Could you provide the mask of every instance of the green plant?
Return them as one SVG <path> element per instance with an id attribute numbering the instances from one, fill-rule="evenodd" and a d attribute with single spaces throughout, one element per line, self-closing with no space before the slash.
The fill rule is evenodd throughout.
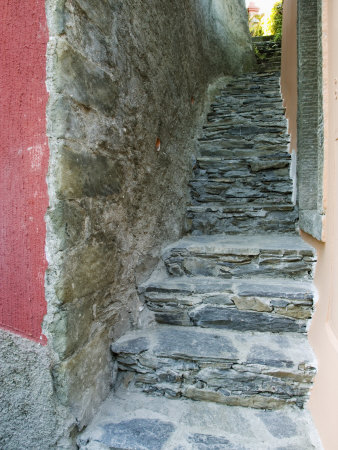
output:
<path id="1" fill-rule="evenodd" d="M 263 15 L 261 14 L 256 14 L 250 17 L 249 18 L 249 26 L 250 34 L 255 37 L 264 35 L 263 34 L 262 21 Z"/>
<path id="2" fill-rule="evenodd" d="M 274 5 L 271 11 L 271 13 L 267 21 L 266 26 L 266 34 L 269 34 L 274 36 L 274 40 L 276 41 L 280 41 L 282 37 L 282 33 L 283 11 L 283 0 L 278 0 Z"/>

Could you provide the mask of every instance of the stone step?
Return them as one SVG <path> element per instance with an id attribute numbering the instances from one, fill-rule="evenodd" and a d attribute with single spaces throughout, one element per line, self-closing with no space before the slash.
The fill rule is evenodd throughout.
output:
<path id="1" fill-rule="evenodd" d="M 204 235 L 187 237 L 167 247 L 164 252 L 163 257 L 168 273 L 173 276 L 211 276 L 230 279 L 235 278 L 245 278 L 253 276 L 263 278 L 269 277 L 300 279 L 311 279 L 315 257 L 314 250 L 297 235 L 281 235 L 273 234 L 243 235 Z"/>
<path id="2" fill-rule="evenodd" d="M 307 323 L 312 315 L 314 294 L 312 283 L 287 280 L 270 279 L 260 280 L 255 279 L 237 280 L 226 280 L 210 277 L 194 277 L 170 278 L 163 273 L 155 278 L 151 279 L 139 286 L 140 297 L 146 304 L 149 309 L 155 313 L 155 318 L 158 323 L 162 323 L 175 325 L 208 327 L 221 329 L 225 328 L 246 331 L 250 330 L 276 332 L 306 332 Z"/>
<path id="3" fill-rule="evenodd" d="M 279 157 L 284 158 L 284 156 L 288 147 L 288 142 L 285 145 L 269 143 L 271 144 L 260 145 L 249 141 L 245 142 L 243 146 L 241 144 L 238 146 L 231 146 L 229 141 L 223 140 L 218 140 L 220 141 L 209 143 L 211 142 L 205 142 L 199 143 L 197 147 L 199 150 L 201 157 L 221 158 L 224 160 L 233 160 L 237 152 L 237 157 L 243 159 L 259 157 L 260 160 L 265 160 L 274 159 Z"/>
<path id="4" fill-rule="evenodd" d="M 288 153 L 281 159 L 268 157 L 259 159 L 253 156 L 252 151 L 249 156 L 245 158 L 239 158 L 235 159 L 216 157 L 200 157 L 196 159 L 197 165 L 194 171 L 196 176 L 190 183 L 208 181 L 213 182 L 218 180 L 226 183 L 240 181 L 247 184 L 267 182 L 271 183 L 276 182 L 284 182 L 292 184 L 292 181 L 289 176 L 291 159 Z"/>
<path id="5" fill-rule="evenodd" d="M 284 142 L 284 147 L 280 142 L 267 144 L 262 145 L 262 148 L 259 148 L 259 142 L 255 143 L 247 141 L 244 146 L 236 147 L 235 145 L 233 148 L 227 140 L 221 140 L 216 142 L 200 142 L 198 145 L 199 153 L 201 154 L 200 158 L 206 158 L 210 159 L 213 158 L 223 160 L 234 160 L 235 157 L 242 160 L 246 159 L 253 160 L 258 159 L 263 162 L 275 159 L 279 159 L 284 160 L 289 158 L 287 151 L 288 142 Z"/>
<path id="6" fill-rule="evenodd" d="M 129 450 L 218 450 L 222 449 L 251 450 L 257 449 L 272 450 L 282 449 L 297 450 L 318 450 L 322 447 L 309 413 L 289 406 L 279 411 L 258 411 L 252 408 L 230 407 L 209 402 L 196 402 L 186 399 L 172 399 L 148 396 L 141 392 L 121 387 L 106 400 L 92 423 L 78 436 L 77 443 L 80 450 L 118 449 Z"/>
<path id="7" fill-rule="evenodd" d="M 294 405 L 302 408 L 307 399 L 315 372 L 315 359 L 305 336 L 299 333 L 286 333 L 282 334 L 227 330 L 219 330 L 161 325 L 152 329 L 130 332 L 112 344 L 112 352 L 117 361 L 120 372 L 124 372 L 124 382 L 132 381 L 137 388 L 150 394 L 178 398 L 184 397 L 195 400 L 210 401 L 235 406 L 242 406 L 266 409 L 277 409 L 287 405 Z"/>
<path id="8" fill-rule="evenodd" d="M 258 204 L 252 203 L 227 205 L 219 203 L 209 204 L 192 205 L 187 208 L 186 223 L 186 227 L 187 231 L 195 235 L 206 234 L 219 234 L 223 233 L 232 234 L 253 232 L 288 233 L 295 233 L 296 227 L 298 223 L 298 212 L 291 203 L 285 204 L 267 202 L 266 204 Z"/>
<path id="9" fill-rule="evenodd" d="M 254 114 L 248 111 L 237 113 L 232 113 L 224 110 L 220 108 L 216 108 L 207 115 L 208 120 L 205 127 L 212 129 L 212 128 L 221 127 L 243 126 L 253 125 L 254 126 L 262 126 L 275 127 L 279 126 L 281 122 L 285 120 L 284 111 L 273 113 L 270 110 L 268 115 L 266 111 L 263 111 L 259 114 Z"/>
<path id="10" fill-rule="evenodd" d="M 190 183 L 192 199 L 199 203 L 220 202 L 232 203 L 237 200 L 243 201 L 254 201 L 260 203 L 266 201 L 274 201 L 282 203 L 291 203 L 292 199 L 292 185 L 289 180 L 282 182 L 260 182 L 257 179 L 247 183 L 233 179 L 225 179 L 214 182 L 210 180 L 204 181 L 196 180 Z"/>
<path id="11" fill-rule="evenodd" d="M 203 132 L 206 133 L 206 132 L 211 133 L 225 131 L 230 133 L 233 135 L 241 135 L 239 136 L 254 135 L 268 133 L 278 133 L 285 132 L 285 117 L 281 116 L 279 120 L 272 123 L 264 122 L 263 120 L 258 123 L 254 124 L 248 121 L 245 123 L 238 123 L 238 121 L 233 121 L 229 123 L 225 122 L 212 122 L 208 123 L 203 126 Z"/>
<path id="12" fill-rule="evenodd" d="M 286 135 L 280 136 L 282 135 L 276 133 L 269 135 L 263 134 L 252 137 L 233 135 L 226 133 L 219 133 L 218 137 L 216 133 L 214 137 L 202 137 L 198 139 L 199 145 L 202 151 L 204 146 L 215 151 L 220 149 L 249 148 L 257 150 L 262 149 L 267 150 L 272 149 L 281 151 L 285 151 L 290 141 L 289 137 Z"/>

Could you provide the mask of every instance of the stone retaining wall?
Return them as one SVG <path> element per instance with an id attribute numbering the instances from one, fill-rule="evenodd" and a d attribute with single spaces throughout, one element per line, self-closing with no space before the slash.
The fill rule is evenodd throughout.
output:
<path id="1" fill-rule="evenodd" d="M 207 87 L 218 77 L 250 70 L 254 64 L 244 0 L 135 1 L 131 0 L 47 0 L 50 37 L 48 52 L 48 88 L 50 95 L 48 110 L 48 135 L 51 154 L 48 179 L 50 206 L 47 216 L 47 255 L 49 266 L 46 279 L 48 310 L 44 329 L 54 353 L 53 376 L 58 402 L 70 409 L 79 428 L 87 424 L 101 400 L 107 395 L 112 383 L 109 343 L 139 323 L 140 306 L 135 285 L 146 278 L 156 264 L 160 247 L 166 242 L 174 240 L 181 235 L 194 151 L 194 134 L 204 109 Z"/>

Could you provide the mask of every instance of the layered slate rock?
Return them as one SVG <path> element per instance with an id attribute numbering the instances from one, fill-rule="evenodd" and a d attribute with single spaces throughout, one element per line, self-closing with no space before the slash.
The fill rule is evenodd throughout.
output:
<path id="1" fill-rule="evenodd" d="M 136 390 L 120 388 L 106 400 L 94 422 L 79 436 L 78 443 L 80 450 L 128 449 L 149 450 L 214 450 L 227 449 L 232 450 L 274 449 L 311 450 L 320 448 L 320 442 L 314 430 L 309 414 L 305 411 L 300 411 L 290 407 L 285 408 L 281 411 L 255 410 L 250 408 L 232 407 L 206 402 L 194 402 L 182 399 L 174 400 L 162 397 L 148 396 Z"/>
<path id="2" fill-rule="evenodd" d="M 112 350 L 118 361 L 120 370 L 132 373 L 134 383 L 144 391 L 157 395 L 164 395 L 170 397 L 183 397 L 199 400 L 211 401 L 232 405 L 269 409 L 279 408 L 287 404 L 294 404 L 300 407 L 304 406 L 315 372 L 313 355 L 305 336 L 297 333 L 277 334 L 223 330 L 212 330 L 184 327 L 162 326 L 151 330 L 134 332 L 120 339 L 112 345 Z"/>
<path id="3" fill-rule="evenodd" d="M 316 257 L 313 249 L 303 241 L 297 233 L 298 211 L 293 202 L 293 182 L 290 177 L 291 159 L 288 150 L 289 139 L 279 87 L 279 74 L 245 74 L 232 81 L 216 97 L 198 141 L 199 155 L 194 166 L 194 177 L 190 182 L 191 200 L 187 210 L 186 224 L 189 235 L 165 248 L 159 265 L 150 278 L 138 287 L 139 298 L 152 313 L 155 323 L 146 329 L 129 332 L 111 345 L 117 376 L 117 393 L 105 405 L 98 419 L 79 439 L 80 449 L 92 450 L 100 448 L 133 449 L 175 449 L 216 450 L 224 448 L 240 450 L 263 449 L 321 449 L 310 419 L 304 409 L 316 371 L 316 362 L 306 334 L 313 310 L 315 295 L 312 280 Z"/>
<path id="4" fill-rule="evenodd" d="M 199 156 L 196 161 L 194 172 L 195 178 L 190 182 L 192 201 L 187 212 L 187 227 L 193 234 L 246 233 L 258 229 L 262 232 L 293 233 L 297 227 L 298 213 L 292 200 L 293 190 L 293 183 L 290 177 L 291 159 L 288 149 L 289 139 L 279 85 L 279 77 L 276 73 L 244 75 L 228 85 L 216 98 L 211 107 L 207 122 L 198 141 Z"/>
<path id="5" fill-rule="evenodd" d="M 194 276 L 200 275 L 205 276 L 221 277 L 226 279 L 255 277 L 260 278 L 271 278 L 312 279 L 312 272 L 315 258 L 313 249 L 308 245 L 297 235 L 284 236 L 268 234 L 266 235 L 239 235 L 231 236 L 219 235 L 186 237 L 165 249 L 163 258 L 168 272 L 171 276 L 181 276 L 185 275 Z"/>
<path id="6" fill-rule="evenodd" d="M 296 332 L 306 332 L 307 320 L 311 318 L 313 305 L 314 293 L 310 282 L 296 282 L 292 280 L 275 279 L 249 280 L 243 279 L 225 280 L 213 277 L 183 277 L 179 280 L 163 275 L 152 279 L 140 286 L 139 290 L 141 297 L 146 303 L 149 309 L 153 311 L 157 322 L 176 325 L 194 325 L 206 327 L 277 332 L 289 331 Z"/>
<path id="7" fill-rule="evenodd" d="M 264 72 L 279 71 L 281 64 L 281 41 L 275 41 L 273 36 L 261 36 L 252 38 L 255 50 L 256 58 L 260 72 Z"/>
<path id="8" fill-rule="evenodd" d="M 193 235 L 208 234 L 218 234 L 222 233 L 226 230 L 228 234 L 237 234 L 239 231 L 244 233 L 249 232 L 253 229 L 258 229 L 262 232 L 293 233 L 298 219 L 298 214 L 296 209 L 293 204 L 275 202 L 255 203 L 247 203 L 242 205 L 234 204 L 210 203 L 206 204 L 192 205 L 187 208 L 187 228 L 191 230 Z"/>

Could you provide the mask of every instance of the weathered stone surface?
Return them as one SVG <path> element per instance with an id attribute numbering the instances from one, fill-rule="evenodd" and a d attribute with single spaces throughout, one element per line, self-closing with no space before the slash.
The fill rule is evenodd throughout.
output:
<path id="1" fill-rule="evenodd" d="M 243 280 L 226 280 L 211 277 L 177 278 L 170 278 L 162 273 L 160 277 L 155 277 L 139 287 L 141 298 L 154 313 L 157 322 L 178 325 L 198 325 L 216 327 L 228 327 L 237 329 L 268 330 L 273 332 L 288 331 L 306 332 L 307 319 L 311 318 L 312 314 L 314 292 L 311 283 L 301 282 L 290 280 L 253 279 Z M 250 313 L 241 315 L 240 311 Z"/>
<path id="2" fill-rule="evenodd" d="M 119 193 L 121 186 L 121 176 L 119 172 L 118 164 L 107 157 L 102 155 L 95 155 L 76 145 L 67 142 L 59 149 L 59 165 L 56 177 L 57 177 L 56 193 L 62 199 L 77 199 L 85 197 L 109 196 Z"/>
<path id="3" fill-rule="evenodd" d="M 146 392 L 157 395 L 164 395 L 175 398 L 182 396 L 193 399 L 229 404 L 272 409 L 279 408 L 288 403 L 295 404 L 301 407 L 306 399 L 315 372 L 313 356 L 305 337 L 296 333 L 289 333 L 277 335 L 268 333 L 222 330 L 215 331 L 185 327 L 163 326 L 152 330 L 135 332 L 123 337 L 111 346 L 121 371 L 134 372 L 134 384 Z M 141 353 L 135 351 L 136 342 L 142 342 Z"/>
<path id="4" fill-rule="evenodd" d="M 259 411 L 248 408 L 234 407 L 204 402 L 195 402 L 179 399 L 173 400 L 162 397 L 151 397 L 136 391 L 119 389 L 116 394 L 112 394 L 103 405 L 97 418 L 78 438 L 78 444 L 81 450 L 90 450 L 108 448 L 103 442 L 106 429 L 118 428 L 120 423 L 132 421 L 145 424 L 141 433 L 149 433 L 150 438 L 153 434 L 152 421 L 171 424 L 175 429 L 163 448 L 170 450 L 204 450 L 225 448 L 247 450 L 266 448 L 271 449 L 281 448 L 298 450 L 322 448 L 309 415 L 305 410 L 297 410 L 293 408 L 285 408 L 280 411 Z M 129 439 L 131 435 L 130 431 L 126 430 L 125 439 Z M 123 446 L 130 449 L 135 447 Z"/>
<path id="5" fill-rule="evenodd" d="M 267 203 L 263 204 L 248 203 L 243 205 L 237 204 L 230 205 L 226 204 L 216 203 L 201 204 L 189 206 L 187 210 L 187 230 L 190 231 L 195 235 L 204 234 L 217 234 L 226 233 L 228 234 L 249 233 L 255 230 L 260 232 L 277 233 L 295 233 L 298 217 L 297 212 L 292 204 Z"/>
<path id="6" fill-rule="evenodd" d="M 175 429 L 174 425 L 169 422 L 162 422 L 157 419 L 132 419 L 113 424 L 106 424 L 104 427 L 104 433 L 101 439 L 102 443 L 110 448 L 119 448 L 130 449 L 135 448 L 142 450 L 156 450 L 164 448 L 165 445 L 169 438 L 173 433 Z"/>
<path id="7" fill-rule="evenodd" d="M 108 350 L 109 346 L 109 338 L 106 329 L 97 330 L 97 331 L 89 342 L 78 351 L 68 358 L 53 367 L 53 372 L 54 386 L 57 398 L 61 404 L 69 408 L 76 420 L 80 429 L 90 420 L 101 402 L 101 399 L 106 397 L 109 392 L 109 386 L 111 378 L 111 358 Z"/>
<path id="8" fill-rule="evenodd" d="M 282 409 L 267 417 L 267 410 L 256 415 L 274 440 L 287 439 L 283 442 L 270 444 L 270 440 L 264 439 L 264 444 L 254 443 L 252 432 L 246 441 L 248 424 L 239 441 L 223 433 L 215 433 L 209 428 L 200 426 L 192 432 L 175 430 L 165 448 L 217 449 L 288 448 L 302 449 L 302 443 L 290 441 L 298 433 L 295 424 L 285 412 L 290 404 L 302 410 L 316 371 L 314 358 L 306 338 L 307 319 L 311 318 L 314 293 L 311 282 L 315 253 L 296 234 L 297 210 L 291 202 L 292 182 L 289 176 L 290 157 L 285 151 L 289 140 L 279 92 L 278 75 L 242 75 L 217 97 L 200 136 L 199 145 L 202 156 L 196 158 L 195 177 L 191 182 L 192 205 L 188 211 L 188 228 L 194 235 L 172 244 L 164 252 L 162 262 L 149 281 L 139 286 L 140 297 L 162 325 L 157 328 L 140 330 L 124 336 L 111 346 L 119 368 L 119 383 L 127 387 L 132 397 L 136 389 L 158 397 L 162 408 L 171 398 L 181 405 L 184 398 L 206 403 L 201 419 L 210 416 L 210 402 L 231 406 L 232 410 L 240 405 L 248 411 Z M 96 428 L 98 442 L 102 442 L 103 423 Z M 83 448 L 91 449 L 92 434 Z M 175 436 L 179 433 L 181 445 L 176 445 Z M 204 233 L 226 233 L 211 236 Z"/>
<path id="9" fill-rule="evenodd" d="M 62 271 L 60 278 L 55 285 L 55 293 L 59 301 L 63 303 L 67 303 L 72 301 L 76 298 L 82 297 L 88 294 L 94 293 L 106 287 L 113 282 L 115 264 L 114 255 L 116 251 L 114 243 L 109 244 L 98 244 L 94 243 L 77 248 L 69 252 L 61 263 Z"/>
<path id="10" fill-rule="evenodd" d="M 0 395 L 0 448 L 6 450 L 26 449 L 33 450 L 40 448 L 42 442 L 45 449 L 60 448 L 71 448 L 71 443 L 67 435 L 67 429 L 73 418 L 68 410 L 59 404 L 55 395 L 53 379 L 51 372 L 51 366 L 54 362 L 49 348 L 16 335 L 8 331 L 0 330 L 0 382 L 1 386 Z"/>
<path id="11" fill-rule="evenodd" d="M 293 320 L 290 318 L 254 311 L 243 311 L 232 308 L 226 308 L 203 305 L 191 311 L 189 315 L 194 325 L 205 327 L 234 329 L 246 331 L 249 330 L 254 330 L 274 332 L 282 332 L 286 331 L 295 332 L 306 332 L 306 322 Z"/>
<path id="12" fill-rule="evenodd" d="M 224 447 L 222 448 L 241 450 L 245 450 L 245 447 L 242 446 L 238 447 L 237 445 L 235 446 L 227 439 L 224 437 L 205 434 L 196 433 L 189 436 L 187 441 L 195 447 L 201 450 L 214 449 L 214 450 Z"/>
<path id="13" fill-rule="evenodd" d="M 186 0 L 180 2 L 116 0 L 48 0 L 46 4 L 50 38 L 47 57 L 47 87 L 50 95 L 47 115 L 50 156 L 48 183 L 50 207 L 47 217 L 47 255 L 49 266 L 46 285 L 46 296 L 49 305 L 45 329 L 63 372 L 63 400 L 73 408 L 83 425 L 106 391 L 96 386 L 101 380 L 109 388 L 107 351 L 96 340 L 97 332 L 103 328 L 115 339 L 143 319 L 135 284 L 145 279 L 157 263 L 162 245 L 179 237 L 183 227 L 185 208 L 188 197 L 188 180 L 191 176 L 191 156 L 195 150 L 193 137 L 201 119 L 208 96 L 208 87 L 217 77 L 241 72 L 253 67 L 254 61 L 247 26 L 245 6 L 243 0 L 233 0 L 223 3 Z M 81 391 L 83 366 L 93 360 L 93 354 L 102 365 L 97 373 L 93 370 L 88 371 L 85 388 Z M 71 393 L 66 384 L 77 387 L 76 379 L 80 388 Z M 160 150 L 156 148 L 157 138 L 161 143 Z"/>
<path id="14" fill-rule="evenodd" d="M 59 39 L 55 49 L 55 56 L 56 61 L 54 65 L 55 88 L 59 93 L 63 93 L 68 95 L 79 103 L 87 107 L 93 107 L 104 114 L 112 117 L 116 112 L 116 107 L 118 99 L 118 87 L 116 82 L 111 75 L 101 69 L 87 58 L 70 46 L 66 40 Z"/>
<path id="15" fill-rule="evenodd" d="M 296 279 L 311 279 L 315 257 L 312 249 L 297 236 L 264 235 L 228 236 L 219 236 L 201 236 L 185 238 L 166 249 L 163 257 L 168 273 L 172 275 L 207 276 L 213 276 L 227 278 L 243 278 L 255 276 L 262 277 L 282 277 Z"/>

